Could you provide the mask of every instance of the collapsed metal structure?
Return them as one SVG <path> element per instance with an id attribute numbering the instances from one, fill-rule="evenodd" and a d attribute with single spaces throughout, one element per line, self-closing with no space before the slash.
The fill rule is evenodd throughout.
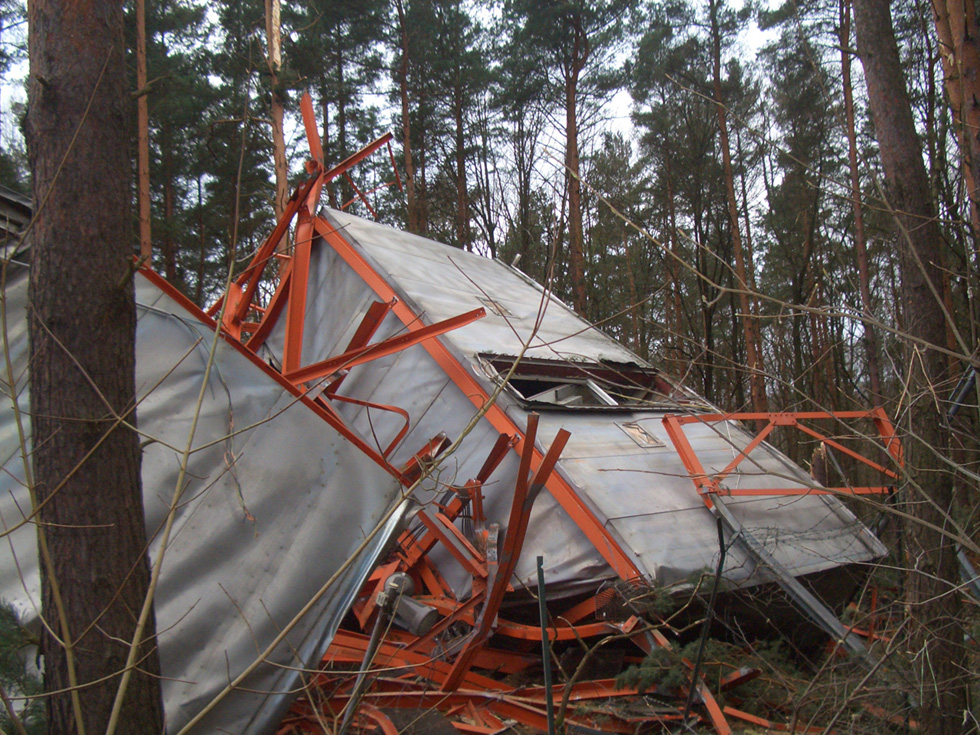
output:
<path id="1" fill-rule="evenodd" d="M 494 733 L 513 721 L 544 731 L 556 694 L 531 680 L 547 673 L 550 650 L 616 635 L 641 655 L 675 645 L 642 602 L 652 589 L 678 589 L 717 564 L 727 590 L 776 587 L 838 643 L 865 657 L 862 644 L 814 591 L 836 586 L 838 603 L 848 587 L 845 571 L 878 559 L 886 550 L 836 496 L 887 493 L 901 463 L 901 448 L 883 411 L 789 414 L 722 414 L 585 322 L 515 268 L 336 211 L 319 211 L 320 191 L 329 181 L 345 176 L 369 208 L 349 169 L 388 143 L 387 135 L 336 167 L 326 169 L 308 96 L 302 105 L 311 152 L 307 173 L 273 232 L 221 298 L 204 313 L 149 269 L 141 268 L 141 328 L 163 314 L 170 330 L 142 338 L 138 364 L 164 360 L 152 342 L 184 334 L 186 345 L 168 344 L 167 354 L 192 353 L 216 332 L 223 348 L 216 368 L 230 408 L 215 410 L 215 427 L 202 448 L 220 450 L 193 470 L 206 506 L 180 506 L 194 544 L 178 550 L 158 602 L 169 731 L 269 732 L 302 684 L 305 694 L 279 727 L 282 733 L 358 728 L 397 732 L 395 709 L 439 710 L 462 732 Z M 615 705 L 640 693 L 598 676 L 563 683 L 564 723 L 631 733 L 644 723 L 678 721 L 682 708 L 645 700 L 640 710 Z M 800 431 L 882 477 L 879 486 L 825 488 L 764 441 L 776 429 Z M 692 663 L 687 662 L 690 700 L 720 734 L 730 732 L 729 717 L 769 724 L 719 703 Z M 163 451 L 143 463 L 150 527 L 174 507 L 157 499 L 172 480 L 174 452 Z M 173 394 L 152 414 L 156 387 L 141 400 L 140 427 L 177 439 L 185 418 L 168 427 L 166 413 L 192 394 Z M 869 460 L 821 425 L 860 427 L 890 462 Z M 0 565 L 0 592 L 37 600 L 21 565 Z M 243 453 L 232 445 L 243 432 L 262 433 L 265 451 Z M 290 601 L 258 630 L 259 611 L 278 593 Z M 173 380 L 169 365 L 158 364 L 143 377 L 148 386 Z M 213 635 L 221 616 L 244 620 L 237 632 Z M 264 391 L 270 400 L 243 422 L 239 412 Z M 754 676 L 736 669 L 718 685 L 729 690 Z M 275 634 L 289 619 L 303 634 L 287 641 Z M 191 673 L 183 658 L 208 650 L 208 660 Z M 218 554 L 206 573 L 188 574 L 204 555 Z M 241 527 L 243 517 L 261 523 L 263 539 Z M 257 645 L 263 653 L 254 667 L 243 650 Z M 292 251 L 277 252 L 292 226 Z M 743 420 L 766 424 L 757 434 L 746 430 Z M 8 529 L 15 510 L 0 505 Z M 265 493 L 258 513 L 251 490 Z"/>
<path id="2" fill-rule="evenodd" d="M 340 630 L 284 730 L 321 732 L 324 720 L 397 731 L 386 712 L 399 707 L 440 709 L 464 732 L 498 732 L 507 718 L 541 730 L 548 726 L 544 687 L 520 687 L 503 681 L 544 664 L 532 646 L 623 635 L 642 652 L 673 645 L 656 627 L 648 625 L 635 601 L 650 586 L 675 585 L 714 562 L 719 553 L 712 516 L 724 525 L 729 543 L 724 578 L 732 587 L 778 584 L 803 614 L 860 657 L 867 655 L 862 644 L 805 582 L 880 557 L 885 549 L 833 496 L 888 493 L 902 459 L 893 427 L 881 409 L 835 413 L 721 414 L 584 322 L 516 269 L 335 211 L 318 212 L 320 187 L 387 142 L 382 139 L 334 169 L 325 171 L 309 104 L 304 109 L 312 155 L 310 181 L 299 187 L 283 220 L 208 316 L 220 318 L 224 330 L 280 370 L 283 376 L 362 436 L 377 458 L 398 469 L 411 494 L 410 522 L 361 591 L 344 628 Z M 775 429 L 799 431 L 880 475 L 878 486 L 824 488 L 764 442 Z M 571 712 L 565 721 L 627 733 L 641 720 L 668 722 L 682 715 L 667 708 L 624 719 L 614 708 L 595 710 L 595 701 L 638 694 L 604 679 L 570 684 L 569 701 L 589 704 L 593 715 Z M 865 426 L 893 464 L 870 460 L 814 426 L 831 421 Z M 259 282 L 293 216 L 299 217 L 291 256 L 279 258 L 279 278 L 271 298 L 259 300 Z M 690 684 L 718 733 L 730 732 L 725 715 L 702 680 Z M 548 607 L 547 625 L 526 622 L 535 594 Z M 610 617 L 607 606 L 616 597 L 626 613 Z M 753 436 L 740 421 L 763 422 L 765 427 Z M 725 688 L 749 678 L 735 671 Z M 438 464 L 451 443 L 451 460 Z M 729 716 L 753 718 L 730 708 Z"/>

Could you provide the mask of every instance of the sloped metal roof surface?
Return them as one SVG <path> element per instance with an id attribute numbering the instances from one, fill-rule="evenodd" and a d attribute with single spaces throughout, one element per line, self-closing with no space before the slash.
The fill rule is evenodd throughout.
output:
<path id="1" fill-rule="evenodd" d="M 490 299 L 506 309 L 506 316 L 489 309 L 486 317 L 471 325 L 454 331 L 446 338 L 467 354 L 486 352 L 516 354 L 522 341 L 529 340 L 528 358 L 535 358 L 623 362 L 637 362 L 637 356 L 598 330 L 591 328 L 555 297 L 548 297 L 540 286 L 521 272 L 503 263 L 331 209 L 329 215 L 341 232 L 350 236 L 389 278 L 391 282 L 433 322 L 482 306 Z M 538 315 L 543 309 L 547 315 L 535 331 Z"/>

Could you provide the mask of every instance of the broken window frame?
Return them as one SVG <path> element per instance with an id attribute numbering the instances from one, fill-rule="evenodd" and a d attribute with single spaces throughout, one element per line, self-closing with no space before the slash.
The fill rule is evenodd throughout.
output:
<path id="1" fill-rule="evenodd" d="M 532 358 L 518 360 L 515 356 L 485 353 L 478 355 L 484 373 L 499 385 L 517 361 L 516 368 L 504 388 L 526 408 L 538 410 L 581 410 L 595 411 L 676 410 L 681 404 L 690 405 L 690 398 L 663 377 L 658 370 L 634 363 L 586 362 Z"/>

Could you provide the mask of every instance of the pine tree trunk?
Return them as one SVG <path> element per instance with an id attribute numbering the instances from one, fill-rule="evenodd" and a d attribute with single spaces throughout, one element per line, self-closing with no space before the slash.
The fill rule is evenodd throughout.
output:
<path id="1" fill-rule="evenodd" d="M 972 0 L 934 0 L 932 4 L 945 75 L 947 92 L 954 120 L 958 127 L 967 171 L 966 175 L 975 237 L 980 237 L 980 192 L 976 187 L 980 174 L 980 25 L 978 21 L 976 3 Z"/>
<path id="2" fill-rule="evenodd" d="M 194 299 L 194 303 L 202 306 L 204 298 L 204 286 L 207 251 L 207 243 L 204 216 L 203 195 L 202 176 L 198 175 L 196 180 L 197 190 L 197 213 L 198 255 Z"/>
<path id="3" fill-rule="evenodd" d="M 164 277 L 172 284 L 178 287 L 177 278 L 177 256 L 173 233 L 175 225 L 174 218 L 174 202 L 175 198 L 172 159 L 173 153 L 172 149 L 167 149 L 164 153 L 164 231 L 162 241 L 162 250 L 164 265 Z"/>
<path id="4" fill-rule="evenodd" d="M 402 140 L 404 157 L 407 218 L 408 229 L 412 232 L 419 232 L 419 223 L 418 208 L 416 198 L 416 185 L 412 154 L 411 132 L 409 112 L 408 77 L 409 43 L 409 35 L 402 0 L 395 0 L 395 4 L 400 28 L 401 52 L 398 80 L 402 122 Z"/>
<path id="5" fill-rule="evenodd" d="M 268 59 L 270 75 L 271 101 L 270 105 L 275 179 L 276 187 L 273 205 L 276 219 L 280 218 L 285 210 L 289 196 L 288 169 L 286 158 L 284 131 L 284 99 L 280 86 L 281 55 L 280 6 L 279 0 L 265 0 Z M 280 252 L 285 250 L 289 238 L 283 237 L 279 247 Z"/>
<path id="6" fill-rule="evenodd" d="M 135 304 L 131 270 L 132 251 L 130 169 L 126 122 L 132 105 L 125 86 L 122 2 L 93 0 L 85 4 L 32 0 L 30 14 L 30 100 L 26 129 L 35 201 L 44 203 L 33 232 L 30 285 L 31 397 L 34 480 L 37 501 L 43 503 L 38 520 L 44 618 L 52 625 L 42 631 L 41 645 L 51 733 L 104 733 L 149 579 L 140 477 L 140 447 L 136 433 L 114 423 L 114 415 L 136 422 L 132 409 L 135 391 Z M 116 732 L 132 735 L 163 732 L 158 666 L 152 619 Z"/>
<path id="7" fill-rule="evenodd" d="M 668 219 L 669 239 L 668 271 L 671 285 L 666 301 L 666 321 L 669 334 L 668 342 L 670 346 L 667 355 L 668 374 L 678 378 L 683 374 L 682 329 L 682 296 L 680 278 L 680 255 L 677 232 L 676 211 L 671 154 L 669 150 L 664 148 L 664 172 L 667 189 L 667 198 L 666 203 Z"/>
<path id="8" fill-rule="evenodd" d="M 456 204 L 456 217 L 457 243 L 462 249 L 471 250 L 470 232 L 469 223 L 470 218 L 465 165 L 465 133 L 464 104 L 462 82 L 457 75 L 453 91 L 453 108 L 455 128 Z"/>
<path id="9" fill-rule="evenodd" d="M 331 143 L 330 128 L 330 107 L 325 84 L 321 84 L 319 91 L 321 106 L 322 129 L 321 134 L 322 148 L 324 152 L 325 165 L 330 165 L 330 156 L 329 152 Z M 335 210 L 339 208 L 336 189 L 334 185 L 335 182 L 331 181 L 326 184 L 327 197 L 328 205 Z"/>
<path id="10" fill-rule="evenodd" d="M 136 0 L 137 47 L 137 86 L 139 95 L 137 100 L 138 156 L 138 180 L 140 255 L 147 260 L 148 264 L 152 264 L 151 209 L 149 159 L 148 106 L 146 43 L 145 0 Z"/>
<path id="11" fill-rule="evenodd" d="M 572 287 L 572 306 L 578 314 L 585 316 L 587 297 L 586 292 L 584 258 L 584 238 L 581 193 L 577 114 L 576 108 L 578 79 L 588 57 L 588 47 L 587 40 L 581 32 L 576 32 L 570 65 L 565 74 L 566 152 L 565 160 L 569 210 L 568 221 L 569 227 L 570 264 Z"/>
<path id="12" fill-rule="evenodd" d="M 959 583 L 954 544 L 928 526 L 946 527 L 945 516 L 952 508 L 952 476 L 940 455 L 950 444 L 934 393 L 946 394 L 945 359 L 941 353 L 921 346 L 942 341 L 947 329 L 941 305 L 943 285 L 939 231 L 934 216 L 928 177 L 922 159 L 922 146 L 916 133 L 892 25 L 888 0 L 854 0 L 854 21 L 891 209 L 904 230 L 899 236 L 901 280 L 899 295 L 906 332 L 920 343 L 910 343 L 906 362 L 911 436 L 904 442 L 909 481 L 904 491 L 912 521 L 907 526 L 908 597 L 911 620 L 910 648 L 917 677 L 915 697 L 920 698 L 917 720 L 924 735 L 951 735 L 963 732 L 968 699 L 966 676 L 970 666 L 962 649 L 964 637 L 958 595 L 953 591 Z"/>
<path id="13" fill-rule="evenodd" d="M 863 213 L 863 206 L 860 186 L 854 104 L 850 70 L 851 66 L 850 27 L 852 10 L 850 0 L 841 0 L 839 9 L 841 58 L 849 168 L 851 191 L 851 205 L 854 219 L 855 247 L 859 280 L 859 287 L 863 316 L 869 320 L 873 315 L 870 287 L 870 276 Z M 876 328 L 865 321 L 863 328 L 863 335 L 871 393 L 874 401 L 880 404 L 882 397 L 881 372 Z"/>
<path id="14" fill-rule="evenodd" d="M 338 50 L 334 55 L 334 59 L 337 78 L 337 162 L 344 160 L 348 157 L 347 134 L 348 121 L 347 108 L 347 102 L 344 59 L 342 53 Z M 347 176 L 341 178 L 339 184 L 341 192 L 341 203 L 342 207 L 353 201 L 354 191 Z"/>
<path id="15" fill-rule="evenodd" d="M 717 18 L 718 0 L 709 0 L 713 50 L 713 87 L 719 127 L 720 142 L 728 203 L 728 211 L 733 243 L 736 276 L 739 290 L 739 305 L 746 349 L 747 366 L 749 373 L 752 411 L 765 413 L 768 409 L 758 324 L 750 294 L 751 282 L 747 275 L 746 260 L 739 225 L 738 205 L 735 190 L 727 123 L 727 116 L 721 85 L 721 67 L 720 31 Z M 760 426 L 766 426 L 764 420 Z"/>

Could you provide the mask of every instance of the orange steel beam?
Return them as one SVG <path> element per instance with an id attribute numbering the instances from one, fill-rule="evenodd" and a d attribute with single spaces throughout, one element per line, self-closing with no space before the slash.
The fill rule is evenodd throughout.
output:
<path id="1" fill-rule="evenodd" d="M 540 665 L 541 659 L 540 653 L 535 654 L 495 648 L 485 648 L 478 651 L 473 668 L 492 671 L 497 675 L 507 675 L 524 671 L 532 667 Z M 443 646 L 433 641 L 429 641 L 426 646 L 410 647 L 417 640 L 415 636 L 392 627 L 386 632 L 386 636 L 389 641 L 399 644 L 407 649 L 437 657 L 443 656 Z M 420 601 L 428 603 L 427 599 L 419 597 Z"/>
<path id="2" fill-rule="evenodd" d="M 515 444 L 516 440 L 514 436 L 507 434 L 499 434 L 496 442 L 476 477 L 464 485 L 463 490 L 468 496 L 470 501 L 470 514 L 475 528 L 482 529 L 486 520 L 483 509 L 483 486 L 487 481 L 492 473 L 510 450 Z"/>
<path id="3" fill-rule="evenodd" d="M 362 190 L 358 187 L 350 176 L 349 173 L 345 172 L 344 177 L 348 183 L 353 189 L 362 202 L 374 218 L 377 218 L 377 213 L 370 203 Z M 343 204 L 342 209 L 346 209 L 353 200 L 352 200 Z"/>
<path id="4" fill-rule="evenodd" d="M 738 456 L 731 461 L 725 468 L 714 477 L 715 482 L 719 483 L 738 467 L 741 462 L 768 437 L 775 428 L 777 424 L 771 420 L 750 442 L 744 449 L 739 451 Z"/>
<path id="5" fill-rule="evenodd" d="M 433 519 L 423 510 L 419 510 L 416 518 L 436 537 L 463 568 L 473 576 L 486 576 L 486 569 L 479 564 L 480 558 L 479 554 L 451 523 L 443 524 Z"/>
<path id="6" fill-rule="evenodd" d="M 378 301 L 371 304 L 347 346 L 345 352 L 349 352 L 357 348 L 367 345 L 394 304 L 390 302 L 382 302 Z M 340 387 L 346 376 L 342 375 L 329 384 L 326 389 L 326 393 L 334 393 Z"/>
<path id="7" fill-rule="evenodd" d="M 527 480 L 539 415 L 532 413 L 528 418 L 525 449 L 522 454 L 510 515 L 500 552 L 496 573 L 489 578 L 485 604 L 464 649 L 457 658 L 450 674 L 443 684 L 443 689 L 449 691 L 455 690 L 468 670 L 477 649 L 489 637 L 511 576 L 519 559 L 525 538 L 533 502 L 551 473 L 570 436 L 564 429 L 559 430 L 551 446 L 531 479 Z"/>
<path id="8" fill-rule="evenodd" d="M 549 639 L 553 641 L 559 641 L 583 639 L 610 633 L 609 625 L 603 622 L 571 626 L 564 625 L 548 627 Z M 541 628 L 536 626 L 521 624 L 503 620 L 499 620 L 494 632 L 518 640 L 541 641 Z"/>
<path id="9" fill-rule="evenodd" d="M 417 572 L 427 588 L 434 594 L 438 593 L 445 596 L 450 599 L 454 599 L 452 590 L 428 557 L 422 557 L 417 567 Z"/>
<path id="10" fill-rule="evenodd" d="M 482 307 L 428 326 L 421 326 L 402 335 L 396 336 L 375 344 L 363 346 L 329 359 L 303 367 L 290 370 L 284 365 L 283 373 L 286 378 L 298 384 L 307 382 L 330 375 L 343 368 L 349 368 L 400 352 L 423 341 L 469 324 L 485 316 L 486 311 Z"/>
<path id="11" fill-rule="evenodd" d="M 291 258 L 284 266 L 277 285 L 267 307 L 258 325 L 245 343 L 248 348 L 255 351 L 263 344 L 277 322 L 280 314 L 285 305 L 291 283 Z"/>
<path id="12" fill-rule="evenodd" d="M 313 158 L 313 169 L 319 171 L 299 213 L 299 222 L 296 229 L 294 251 L 291 262 L 289 290 L 282 362 L 282 373 L 287 373 L 301 366 L 310 258 L 314 231 L 312 221 L 317 212 L 322 187 L 326 180 L 326 175 L 323 171 L 323 152 L 310 94 L 305 92 L 301 99 L 301 110 L 311 154 Z"/>
<path id="13" fill-rule="evenodd" d="M 721 483 L 778 425 L 795 428 L 825 443 L 893 479 L 898 477 L 897 473 L 845 447 L 833 439 L 802 424 L 802 420 L 839 419 L 872 419 L 889 452 L 896 462 L 901 463 L 901 449 L 891 423 L 881 408 L 869 411 L 774 413 L 751 413 L 668 415 L 663 418 L 663 424 L 677 452 L 703 500 L 709 509 L 714 505 L 710 495 L 733 496 L 788 496 L 838 494 L 862 495 L 867 494 L 884 494 L 890 492 L 887 486 L 819 488 L 804 487 L 792 488 L 724 488 Z M 712 424 L 732 420 L 753 421 L 765 420 L 769 422 L 736 457 L 719 473 L 712 475 L 706 472 L 682 427 L 691 423 Z"/>
<path id="14" fill-rule="evenodd" d="M 301 112 L 307 139 L 310 151 L 314 164 L 318 164 L 321 170 L 324 163 L 322 144 L 316 121 L 315 113 L 311 96 L 308 92 L 304 92 L 300 102 Z"/>
<path id="15" fill-rule="evenodd" d="M 501 552 L 497 566 L 491 566 L 489 570 L 486 600 L 475 624 L 442 687 L 445 691 L 453 691 L 458 688 L 461 681 L 469 669 L 476 652 L 487 637 L 494 622 L 516 559 L 513 551 L 516 542 L 518 554 L 523 543 L 522 515 L 525 519 L 523 525 L 526 531 L 526 519 L 530 511 L 528 488 L 528 478 L 539 417 L 537 413 L 530 413 L 525 434 L 526 441 L 521 456 L 511 507 L 511 512 L 504 539 L 505 544 L 510 541 L 510 552 L 506 560 Z M 497 555 L 488 549 L 488 562 L 495 561 Z"/>
<path id="16" fill-rule="evenodd" d="M 466 537 L 454 524 L 454 519 L 451 519 L 443 513 L 438 511 L 432 516 L 433 522 L 440 523 L 448 530 L 461 546 L 467 550 L 471 557 L 481 562 L 485 561 L 483 554 L 475 548 L 471 542 Z M 477 576 L 485 576 L 485 570 L 480 568 L 477 572 Z"/>
<path id="17" fill-rule="evenodd" d="M 302 366 L 302 350 L 304 333 L 309 271 L 313 234 L 311 218 L 318 204 L 320 186 L 315 186 L 309 197 L 312 205 L 304 208 L 300 215 L 300 220 L 296 232 L 294 251 L 291 263 L 289 288 L 282 362 L 282 370 L 285 375 Z M 322 179 L 318 178 L 318 182 L 322 185 Z"/>
<path id="18" fill-rule="evenodd" d="M 439 539 L 433 532 L 427 532 L 416 540 L 412 530 L 405 530 L 399 540 L 400 549 L 398 553 L 408 568 L 412 567 L 427 554 Z M 454 517 L 462 510 L 463 504 L 461 498 L 455 498 L 450 503 L 447 509 L 450 517 Z"/>
<path id="19" fill-rule="evenodd" d="M 796 428 L 805 433 L 836 449 L 842 453 L 865 464 L 879 472 L 893 479 L 898 479 L 898 474 L 894 471 L 889 469 L 862 456 L 856 452 L 842 445 L 836 441 L 802 424 L 796 424 Z"/>
<path id="20" fill-rule="evenodd" d="M 472 626 L 476 626 L 477 616 L 474 612 L 474 607 L 484 598 L 481 592 L 463 603 L 445 599 L 434 599 L 424 598 L 425 602 L 438 610 L 445 620 L 462 622 Z M 564 623 L 550 626 L 548 630 L 551 640 L 574 640 L 594 637 L 612 632 L 623 632 L 619 627 L 613 630 L 608 622 L 596 622 L 579 625 L 571 625 Z M 541 641 L 541 630 L 539 626 L 522 624 L 503 619 L 498 617 L 492 632 L 515 640 L 534 641 Z M 425 646 L 416 646 L 414 641 L 408 646 L 412 650 L 421 649 Z"/>
<path id="21" fill-rule="evenodd" d="M 718 735 L 731 735 L 733 731 L 731 727 L 728 723 L 722 708 L 706 685 L 700 676 L 699 680 L 695 683 L 697 694 L 705 708 L 712 723 Z"/>
<path id="22" fill-rule="evenodd" d="M 489 478 L 513 444 L 513 437 L 502 433 L 497 439 L 487 458 L 475 478 L 467 482 L 462 489 L 473 492 L 472 498 L 479 498 L 477 491 Z M 416 564 L 435 544 L 437 540 L 435 534 L 427 533 L 416 541 L 411 531 L 405 531 L 399 539 L 400 553 L 406 564 L 410 568 Z M 443 511 L 444 518 L 453 521 L 462 510 L 464 506 L 463 498 L 457 495 Z M 402 472 L 411 478 L 412 471 L 403 467 Z"/>
<path id="23" fill-rule="evenodd" d="M 450 665 L 443 661 L 435 660 L 425 654 L 407 650 L 383 640 L 379 645 L 375 660 L 375 668 L 396 668 L 413 667 L 419 676 L 442 676 L 449 672 Z M 361 658 L 367 649 L 369 637 L 340 629 L 336 634 L 322 661 L 329 664 L 332 654 L 347 656 L 360 653 Z M 467 688 L 476 688 L 487 692 L 508 690 L 512 688 L 495 680 L 469 671 L 464 678 Z"/>
<path id="24" fill-rule="evenodd" d="M 322 146 L 310 96 L 306 92 L 301 99 L 301 110 L 312 159 L 307 167 L 309 174 L 316 174 L 297 188 L 291 197 L 284 212 L 273 231 L 253 257 L 248 267 L 233 281 L 242 292 L 234 307 L 225 311 L 224 326 L 239 338 L 241 326 L 249 310 L 257 307 L 253 303 L 257 289 L 266 265 L 275 257 L 276 248 L 286 234 L 294 217 L 305 209 L 305 215 L 311 219 L 316 213 L 321 190 L 323 185 L 342 175 L 385 145 L 390 145 L 392 134 L 385 134 L 332 168 L 324 170 Z M 267 331 L 282 308 L 281 303 L 273 314 L 264 316 L 256 331 Z M 297 246 L 309 238 L 312 231 L 306 232 L 301 223 L 295 237 Z M 206 311 L 210 317 L 217 314 L 226 297 L 222 296 Z M 252 347 L 257 347 L 264 339 L 265 333 Z"/>
<path id="25" fill-rule="evenodd" d="M 708 687 L 704 683 L 703 677 L 699 677 L 699 682 L 691 681 L 691 686 L 695 686 L 700 700 L 705 707 L 714 726 L 719 735 L 731 735 L 732 730 L 728 723 L 720 706 Z M 651 642 L 657 646 L 669 650 L 675 650 L 673 646 L 663 635 L 659 630 L 652 629 L 645 631 L 641 630 L 637 631 L 638 635 L 630 636 L 629 640 L 635 645 L 648 654 L 654 650 Z M 640 620 L 634 616 L 622 624 L 608 623 L 609 628 L 624 633 L 631 633 L 639 627 Z M 686 658 L 681 658 L 682 662 L 693 674 L 694 664 Z M 649 633 L 650 637 L 646 638 L 645 633 Z"/>
<path id="26" fill-rule="evenodd" d="M 872 410 L 872 417 L 880 436 L 884 442 L 889 453 L 896 462 L 899 467 L 904 467 L 904 462 L 903 449 L 900 440 L 897 435 L 893 424 L 885 411 L 882 407 L 878 407 Z"/>
<path id="27" fill-rule="evenodd" d="M 420 478 L 427 466 L 431 465 L 439 455 L 451 445 L 451 441 L 444 432 L 440 432 L 428 442 L 408 460 L 401 468 L 401 473 L 413 483 Z"/>
<path id="28" fill-rule="evenodd" d="M 478 708 L 485 708 L 500 717 L 515 720 L 526 726 L 539 731 L 547 731 L 547 719 L 545 710 L 534 700 L 526 700 L 519 691 L 512 694 L 498 691 L 461 690 L 456 692 L 443 692 L 411 687 L 408 682 L 392 682 L 392 691 L 369 692 L 363 696 L 363 700 L 377 707 L 390 708 L 435 709 L 445 712 L 471 702 Z M 584 718 L 581 714 L 566 717 L 566 723 L 574 729 L 584 726 L 590 730 L 600 729 L 605 732 L 635 734 L 637 723 L 618 718 L 614 711 L 602 710 L 599 714 L 602 720 L 601 724 Z M 335 712 L 339 712 L 349 698 L 342 694 L 327 697 L 317 702 L 332 716 Z M 656 713 L 646 717 L 635 718 L 641 721 L 658 722 L 675 721 L 679 719 L 679 715 Z M 623 696 L 635 696 L 635 690 L 626 690 Z"/>
<path id="29" fill-rule="evenodd" d="M 320 174 L 315 180 L 300 212 L 300 220 L 296 230 L 294 253 L 292 263 L 282 368 L 284 375 L 296 370 L 302 365 L 302 354 L 310 259 L 314 229 L 312 220 L 316 215 L 322 186 L 337 176 L 345 173 L 352 167 L 369 156 L 392 137 L 388 133 L 334 167 Z M 309 94 L 305 93 L 301 105 L 304 122 L 312 154 L 319 167 L 323 166 L 322 149 Z"/>
<path id="30" fill-rule="evenodd" d="M 597 609 L 597 599 L 594 595 L 587 598 L 561 614 L 560 619 L 567 621 L 569 623 L 573 624 L 586 617 L 595 613 Z"/>
<path id="31" fill-rule="evenodd" d="M 382 455 L 386 458 L 392 453 L 407 433 L 410 426 L 410 417 L 407 411 L 397 406 L 390 405 L 367 401 L 337 394 L 327 394 L 330 399 L 343 402 L 394 413 L 404 418 L 404 424 L 386 448 L 382 451 Z M 321 395 L 314 400 L 319 404 L 330 407 L 324 400 Z M 402 483 L 409 484 L 415 481 L 403 476 Z"/>
<path id="32" fill-rule="evenodd" d="M 390 133 L 386 133 L 340 163 L 324 172 L 325 182 L 328 182 L 347 171 L 359 163 L 372 155 L 377 150 L 390 142 L 394 136 Z"/>
<path id="33" fill-rule="evenodd" d="M 557 473 L 553 473 L 546 484 L 548 490 L 578 526 L 619 577 L 625 580 L 643 577 L 636 560 L 631 557 L 568 481 Z M 322 218 L 316 218 L 315 229 L 349 266 L 358 274 L 380 299 L 389 300 L 398 297 L 393 288 L 341 234 Z M 476 408 L 484 408 L 489 400 L 489 395 L 452 352 L 438 340 L 431 340 L 422 344 L 432 357 Z M 516 423 L 498 405 L 490 405 L 484 416 L 498 432 L 516 435 L 515 451 L 523 452 L 525 439 Z M 415 323 L 419 317 L 403 302 L 399 301 L 391 311 L 407 326 Z M 540 462 L 544 454 L 533 448 L 534 459 Z"/>
<path id="34" fill-rule="evenodd" d="M 742 667 L 722 677 L 719 682 L 719 691 L 724 692 L 737 687 L 744 683 L 751 681 L 759 677 L 762 673 L 761 669 L 749 667 Z"/>
<path id="35" fill-rule="evenodd" d="M 363 703 L 358 709 L 357 720 L 366 720 L 375 724 L 381 731 L 383 735 L 400 735 L 400 731 L 386 714 L 379 709 L 368 703 Z M 375 729 L 366 727 L 365 730 Z"/>

